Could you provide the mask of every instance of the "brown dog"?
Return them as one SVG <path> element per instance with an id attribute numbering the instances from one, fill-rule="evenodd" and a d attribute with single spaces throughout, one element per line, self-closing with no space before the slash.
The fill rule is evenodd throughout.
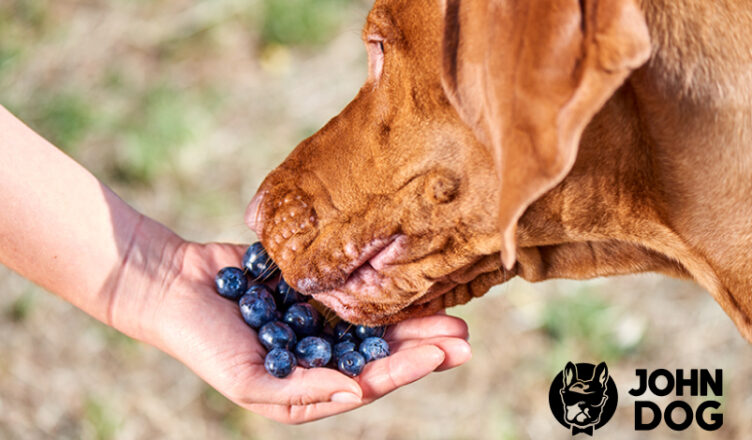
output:
<path id="1" fill-rule="evenodd" d="M 652 271 L 695 280 L 714 296 L 745 336 L 752 341 L 752 41 L 752 9 L 745 2 L 692 0 L 561 0 L 377 0 L 363 32 L 369 56 L 369 78 L 355 99 L 320 131 L 300 144 L 266 179 L 248 209 L 247 219 L 293 286 L 323 302 L 349 321 L 373 324 L 387 323 L 466 302 L 516 274 L 532 282 L 552 278 L 583 278 Z"/>

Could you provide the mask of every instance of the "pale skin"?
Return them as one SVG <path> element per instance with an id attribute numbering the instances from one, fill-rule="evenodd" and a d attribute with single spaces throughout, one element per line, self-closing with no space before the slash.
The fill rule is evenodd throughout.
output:
<path id="1" fill-rule="evenodd" d="M 432 316 L 404 321 L 392 327 L 386 337 L 393 351 L 390 357 L 368 364 L 360 376 L 353 379 L 329 368 L 297 369 L 286 379 L 272 378 L 263 368 L 264 348 L 257 342 L 256 333 L 243 322 L 235 304 L 214 294 L 213 277 L 222 266 L 237 265 L 246 246 L 220 243 L 200 244 L 182 239 L 166 227 L 133 209 L 78 163 L 53 146 L 0 106 L 0 255 L 0 262 L 33 282 L 69 302 L 95 318 L 129 336 L 149 344 L 174 357 L 239 406 L 284 423 L 303 423 L 358 408 L 431 373 L 459 366 L 471 358 L 466 322 L 442 313 Z"/>

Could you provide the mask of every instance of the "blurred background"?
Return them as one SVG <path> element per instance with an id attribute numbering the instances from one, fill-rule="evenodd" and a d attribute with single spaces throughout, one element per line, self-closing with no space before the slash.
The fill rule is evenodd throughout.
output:
<path id="1" fill-rule="evenodd" d="M 481 300 L 451 310 L 469 321 L 474 358 L 460 369 L 433 375 L 354 412 L 301 426 L 284 426 L 239 409 L 169 356 L 115 332 L 0 266 L 0 439 L 308 439 L 513 439 L 572 438 L 569 432 L 555 422 L 547 403 L 548 386 L 567 361 L 596 363 L 605 360 L 620 392 L 619 407 L 611 422 L 595 434 L 597 438 L 740 439 L 752 436 L 752 349 L 709 295 L 694 284 L 650 274 L 584 282 L 558 281 L 532 284 L 516 279 L 493 290 Z M 337 113 L 357 92 L 366 75 L 366 59 L 359 32 L 371 2 L 364 0 L 0 0 L 0 103 L 76 159 L 138 209 L 194 241 L 252 242 L 256 237 L 242 224 L 244 207 L 262 179 L 300 142 Z M 634 400 L 625 392 L 636 385 L 635 368 L 723 368 L 723 429 L 707 434 L 695 425 L 677 434 L 664 426 L 642 434 L 634 431 Z M 685 398 L 695 406 L 704 398 Z M 655 398 L 663 407 L 672 399 Z"/>

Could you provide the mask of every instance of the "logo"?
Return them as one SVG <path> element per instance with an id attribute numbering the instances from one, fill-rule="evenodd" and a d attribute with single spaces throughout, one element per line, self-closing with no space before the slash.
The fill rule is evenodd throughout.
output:
<path id="1" fill-rule="evenodd" d="M 615 383 L 609 375 L 607 366 L 604 361 L 597 365 L 582 363 L 575 364 L 568 362 L 563 370 L 554 378 L 549 391 L 549 404 L 554 417 L 565 427 L 571 430 L 572 435 L 583 433 L 592 436 L 594 431 L 600 428 L 608 422 L 615 412 L 618 400 L 618 395 Z"/>
<path id="2" fill-rule="evenodd" d="M 723 395 L 723 370 L 717 369 L 713 372 L 706 369 L 677 369 L 674 373 L 665 369 L 658 369 L 649 373 L 647 369 L 637 369 L 636 373 L 639 383 L 638 387 L 628 390 L 629 394 L 643 399 L 635 401 L 635 431 L 653 430 L 660 425 L 662 418 L 669 428 L 675 431 L 682 431 L 690 427 L 694 420 L 700 428 L 706 431 L 714 431 L 721 428 L 723 424 L 723 414 L 720 410 L 721 406 L 720 399 Z M 650 394 L 662 397 L 666 397 L 673 393 L 678 397 L 663 408 L 656 402 L 649 400 Z M 690 403 L 678 398 L 686 395 L 703 397 L 702 401 L 695 410 Z"/>

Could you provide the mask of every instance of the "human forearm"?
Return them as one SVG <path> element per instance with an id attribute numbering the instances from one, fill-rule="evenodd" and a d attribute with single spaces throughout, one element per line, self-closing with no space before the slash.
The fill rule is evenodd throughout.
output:
<path id="1" fill-rule="evenodd" d="M 165 243 L 179 241 L 166 228 L 144 217 L 125 203 L 84 168 L 39 136 L 0 106 L 0 261 L 23 276 L 72 303 L 103 322 L 114 324 L 115 289 L 125 276 L 136 281 L 143 275 L 131 270 L 126 274 L 120 270 L 125 256 L 129 255 L 136 268 L 147 253 L 164 253 Z M 126 323 L 117 326 L 133 336 L 142 337 L 138 324 L 129 329 Z"/>

